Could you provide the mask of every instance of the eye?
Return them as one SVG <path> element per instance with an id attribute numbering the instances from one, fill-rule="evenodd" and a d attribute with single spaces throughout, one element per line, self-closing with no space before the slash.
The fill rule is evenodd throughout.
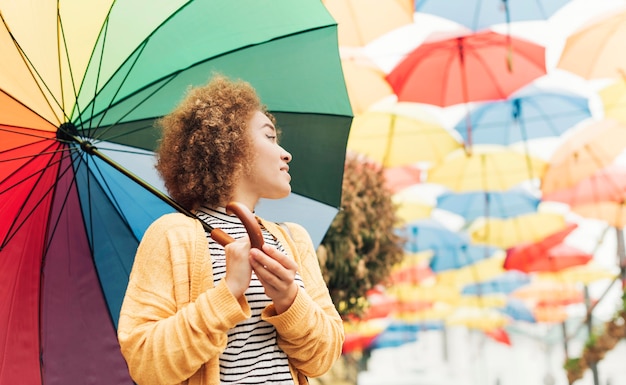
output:
<path id="1" fill-rule="evenodd" d="M 275 141 L 277 137 L 276 135 L 266 135 L 267 138 L 273 141 Z"/>

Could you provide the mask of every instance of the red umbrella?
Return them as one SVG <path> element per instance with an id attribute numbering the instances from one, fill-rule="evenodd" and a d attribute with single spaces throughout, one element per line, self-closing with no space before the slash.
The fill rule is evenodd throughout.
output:
<path id="1" fill-rule="evenodd" d="M 558 271 L 567 267 L 575 266 L 585 264 L 591 260 L 594 256 L 583 251 L 563 243 L 563 240 L 578 226 L 573 222 L 564 229 L 553 234 L 537 242 L 525 244 L 508 249 L 507 254 L 503 266 L 506 270 L 517 270 L 525 272 L 552 271 Z"/>
<path id="2" fill-rule="evenodd" d="M 388 74 L 387 78 L 399 100 L 432 104 L 444 107 L 456 104 L 477 101 L 498 100 L 506 98 L 512 93 L 538 77 L 546 74 L 545 61 L 545 48 L 529 41 L 489 31 L 475 33 L 422 44 L 415 49 Z"/>

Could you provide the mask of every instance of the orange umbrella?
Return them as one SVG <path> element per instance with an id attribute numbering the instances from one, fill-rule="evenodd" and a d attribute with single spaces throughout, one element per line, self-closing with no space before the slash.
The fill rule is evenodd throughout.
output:
<path id="1" fill-rule="evenodd" d="M 586 218 L 601 220 L 606 222 L 610 225 L 617 228 L 622 228 L 626 226 L 626 202 L 623 201 L 619 202 L 605 201 L 580 205 L 572 207 L 572 211 Z"/>
<path id="2" fill-rule="evenodd" d="M 615 77 L 620 76 L 621 70 L 626 69 L 626 53 L 623 45 L 626 38 L 626 9 L 611 13 L 582 28 L 567 38 L 565 45 L 558 63 L 557 67 L 574 73 L 588 79 Z"/>
<path id="3" fill-rule="evenodd" d="M 593 174 L 571 187 L 551 192 L 543 195 L 541 200 L 548 201 L 557 201 L 573 206 L 605 201 L 616 202 L 622 202 L 626 197 L 626 166 L 619 164 L 612 164 L 597 171 Z"/>
<path id="4" fill-rule="evenodd" d="M 393 94 L 391 87 L 386 80 L 384 72 L 375 66 L 369 59 L 352 57 L 341 61 L 347 90 L 351 106 L 354 114 L 358 115 L 365 112 L 369 107 Z"/>
<path id="5" fill-rule="evenodd" d="M 552 155 L 542 179 L 541 188 L 543 194 L 547 194 L 573 186 L 578 182 L 592 175 L 597 171 L 611 164 L 615 159 L 626 147 L 626 125 L 622 124 L 615 120 L 604 119 L 586 124 L 566 138 L 564 142 L 556 149 Z"/>
<path id="6" fill-rule="evenodd" d="M 535 281 L 516 290 L 510 294 L 512 297 L 536 304 L 538 306 L 561 306 L 578 303 L 583 303 L 584 299 L 584 295 L 581 289 L 574 284 L 551 281 Z"/>
<path id="7" fill-rule="evenodd" d="M 413 22 L 413 1 L 409 0 L 323 0 L 324 4 L 338 24 L 338 41 L 340 46 L 363 46 L 375 39 L 399 27 Z"/>

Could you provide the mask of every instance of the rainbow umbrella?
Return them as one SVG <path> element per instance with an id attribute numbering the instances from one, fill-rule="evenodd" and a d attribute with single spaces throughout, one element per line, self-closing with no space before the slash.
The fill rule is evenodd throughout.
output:
<path id="1" fill-rule="evenodd" d="M 305 223 L 320 240 L 340 204 L 345 148 L 352 116 L 338 56 L 336 23 L 319 1 L 277 1 L 269 2 L 108 0 L 95 2 L 73 0 L 22 2 L 4 1 L 0 3 L 0 51 L 2 55 L 0 78 L 0 322 L 0 383 L 33 385 L 85 381 L 95 384 L 132 384 L 117 342 L 115 329 L 135 250 L 147 226 L 157 217 L 175 209 L 155 173 L 153 148 L 160 137 L 152 121 L 173 109 L 189 86 L 205 84 L 213 71 L 250 81 L 278 120 L 284 132 L 282 144 L 295 156 L 291 166 L 293 194 L 283 203 Z M 270 201 L 261 203 L 259 215 L 287 218 Z"/>

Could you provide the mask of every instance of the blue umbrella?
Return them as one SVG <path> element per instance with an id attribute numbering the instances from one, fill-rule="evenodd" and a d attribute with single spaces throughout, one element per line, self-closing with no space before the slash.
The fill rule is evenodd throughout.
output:
<path id="1" fill-rule="evenodd" d="M 477 262 L 492 257 L 499 249 L 495 247 L 468 243 L 457 247 L 453 247 L 435 250 L 433 255 L 430 261 L 429 266 L 433 272 L 442 272 L 442 271 L 458 269 L 467 266 L 472 265 Z"/>
<path id="2" fill-rule="evenodd" d="M 525 273 L 517 271 L 509 271 L 491 280 L 465 285 L 462 289 L 461 293 L 464 295 L 481 295 L 499 293 L 508 294 L 520 287 L 530 283 L 530 277 Z"/>
<path id="3" fill-rule="evenodd" d="M 370 346 L 372 348 L 378 348 L 397 347 L 408 343 L 418 341 L 418 332 L 429 330 L 439 330 L 443 329 L 443 322 L 439 321 L 430 321 L 410 323 L 394 321 L 387 326 L 385 330 L 375 337 Z"/>
<path id="4" fill-rule="evenodd" d="M 460 193 L 450 192 L 444 192 L 437 197 L 437 208 L 451 212 L 463 217 L 467 222 L 471 222 L 477 218 L 482 217 L 486 217 L 507 218 L 529 213 L 536 212 L 540 199 L 527 191 L 522 189 L 513 189 L 504 192 L 490 191 L 476 191 Z"/>
<path id="5" fill-rule="evenodd" d="M 483 103 L 468 113 L 467 117 L 459 122 L 454 128 L 462 137 L 467 142 L 467 126 L 471 127 L 471 139 L 473 144 L 489 144 L 508 145 L 538 138 L 557 137 L 584 119 L 591 117 L 588 98 L 568 93 L 558 92 L 536 91 L 532 93 L 508 98 L 508 99 Z"/>
<path id="6" fill-rule="evenodd" d="M 534 323 L 536 322 L 536 319 L 532 312 L 524 302 L 518 299 L 513 298 L 509 298 L 505 307 L 498 310 L 514 319 L 514 320 L 523 321 Z"/>
<path id="7" fill-rule="evenodd" d="M 399 232 L 401 236 L 406 237 L 406 241 L 404 247 L 407 252 L 415 253 L 420 251 L 431 250 L 435 253 L 442 252 L 454 252 L 460 247 L 469 243 L 469 238 L 446 227 L 440 222 L 434 219 L 427 218 L 414 221 L 407 223 Z"/>
<path id="8" fill-rule="evenodd" d="M 520 21 L 539 20 L 546 20 L 570 0 L 444 0 L 415 0 L 415 11 L 431 14 L 451 20 L 467 27 L 475 31 L 497 24 Z"/>

